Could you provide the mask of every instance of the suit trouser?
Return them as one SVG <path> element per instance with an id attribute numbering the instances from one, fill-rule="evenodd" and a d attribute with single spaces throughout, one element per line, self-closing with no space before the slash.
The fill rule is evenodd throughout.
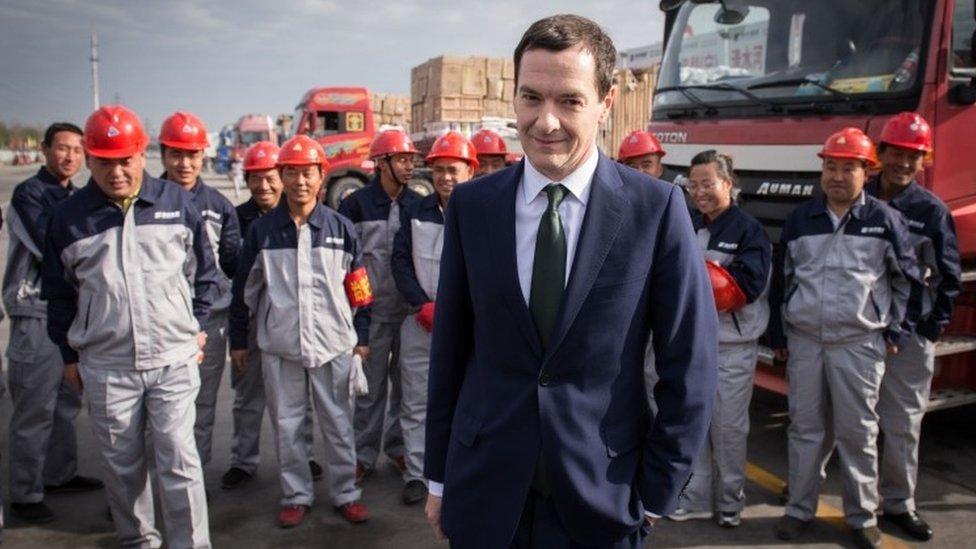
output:
<path id="1" fill-rule="evenodd" d="M 370 354 L 365 366 L 365 373 L 369 389 L 368 394 L 355 398 L 355 424 L 357 459 L 368 468 L 374 467 L 380 451 L 382 432 L 382 448 L 388 456 L 402 456 L 404 451 L 402 435 L 398 418 L 401 396 L 400 371 L 400 331 L 402 320 L 391 322 L 379 322 L 374 319 L 370 326 L 369 340 Z M 386 404 L 389 395 L 389 406 Z"/>
<path id="2" fill-rule="evenodd" d="M 235 369 L 231 368 L 231 385 L 235 392 L 235 396 L 232 410 L 233 426 L 232 453 L 230 466 L 238 468 L 253 476 L 256 472 L 260 455 L 260 435 L 266 403 L 266 396 L 262 370 L 261 354 L 252 338 L 249 348 L 247 367 L 241 375 Z M 308 460 L 314 459 L 314 447 L 312 409 L 310 401 L 303 426 L 304 438 L 308 447 Z"/>
<path id="3" fill-rule="evenodd" d="M 227 359 L 227 343 L 228 313 L 226 309 L 219 311 L 212 311 L 204 327 L 207 338 L 204 350 L 204 361 L 199 365 L 200 379 L 200 388 L 196 400 L 196 421 L 194 427 L 194 434 L 201 462 L 205 466 L 210 462 L 212 454 L 212 446 L 218 391 Z"/>
<path id="4" fill-rule="evenodd" d="M 552 498 L 542 496 L 530 489 L 511 545 L 511 549 L 597 549 L 639 549 L 650 532 L 649 528 L 643 523 L 629 535 L 609 545 L 597 546 L 583 545 L 572 540 L 560 521 Z"/>
<path id="5" fill-rule="evenodd" d="M 758 349 L 757 342 L 735 344 L 720 344 L 718 386 L 708 437 L 697 459 L 691 480 L 682 494 L 680 507 L 695 511 L 741 512 L 745 504 L 744 488 L 749 426 L 749 407 L 752 394 Z"/>
<path id="6" fill-rule="evenodd" d="M 201 383 L 195 357 L 185 362 L 149 370 L 93 368 L 80 364 L 92 429 L 106 463 L 105 485 L 114 522 L 123 547 L 160 547 L 160 535 L 154 525 L 154 509 L 148 462 L 146 432 L 150 429 L 154 464 L 153 469 L 160 494 L 167 546 L 173 548 L 210 547 L 208 513 L 202 470 L 193 433 L 196 409 L 194 403 Z"/>
<path id="7" fill-rule="evenodd" d="M 45 319 L 27 317 L 11 317 L 10 355 L 9 374 L 12 409 L 10 421 L 10 456 L 11 500 L 15 503 L 32 503 L 44 501 L 44 485 L 59 485 L 74 477 L 77 470 L 77 443 L 74 422 L 81 408 L 81 396 L 63 381 L 64 365 L 58 349 L 50 340 L 47 334 Z"/>
<path id="8" fill-rule="evenodd" d="M 404 320 L 401 330 L 400 360 L 402 392 L 399 419 L 403 440 L 406 469 L 403 481 L 424 480 L 423 472 L 425 444 L 425 428 L 427 409 L 427 389 L 431 336 L 411 315 Z"/>
<path id="9" fill-rule="evenodd" d="M 922 420 L 927 406 L 934 370 L 935 344 L 918 334 L 913 334 L 897 353 L 887 359 L 877 410 L 880 428 L 884 434 L 881 461 L 881 478 L 879 490 L 884 511 L 891 513 L 903 513 L 916 510 L 914 496 L 918 475 L 918 455 Z"/>
<path id="10" fill-rule="evenodd" d="M 280 470 L 280 478 L 283 492 L 282 505 L 312 505 L 314 501 L 313 481 L 307 460 L 308 444 L 303 433 L 309 401 L 313 400 L 325 446 L 325 467 L 329 484 L 329 497 L 335 507 L 360 499 L 361 491 L 355 484 L 356 457 L 355 440 L 352 424 L 352 405 L 349 390 L 349 380 L 352 363 L 351 354 L 340 356 L 319 367 L 305 369 L 300 362 L 269 354 L 262 354 L 262 365 Z"/>
<path id="11" fill-rule="evenodd" d="M 835 345 L 827 345 L 791 331 L 788 335 L 789 359 L 787 365 L 790 425 L 788 429 L 789 463 L 789 501 L 786 507 L 786 514 L 805 521 L 814 518 L 825 473 L 825 467 L 835 445 L 840 455 L 840 467 L 843 477 L 843 497 L 846 522 L 855 529 L 875 525 L 879 497 L 877 453 L 878 418 L 875 409 L 885 368 L 884 361 L 886 346 L 880 333 L 870 334 L 860 341 Z"/>

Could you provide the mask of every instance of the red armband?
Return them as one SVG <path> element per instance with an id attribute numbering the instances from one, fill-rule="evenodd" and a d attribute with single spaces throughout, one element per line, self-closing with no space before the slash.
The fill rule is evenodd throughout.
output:
<path id="1" fill-rule="evenodd" d="M 352 307 L 356 308 L 368 306 L 374 301 L 374 297 L 365 267 L 361 267 L 347 274 L 344 280 L 344 288 L 349 302 Z"/>

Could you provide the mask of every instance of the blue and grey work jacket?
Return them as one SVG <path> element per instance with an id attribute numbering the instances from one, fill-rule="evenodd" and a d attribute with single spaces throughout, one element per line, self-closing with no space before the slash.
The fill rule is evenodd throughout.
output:
<path id="1" fill-rule="evenodd" d="M 208 239 L 220 270 L 218 277 L 219 282 L 217 295 L 210 312 L 224 311 L 229 307 L 231 299 L 231 283 L 238 261 L 238 255 L 241 244 L 241 232 L 236 212 L 232 203 L 216 189 L 206 184 L 199 177 L 196 184 L 188 191 L 193 198 L 193 202 L 205 223 Z M 166 180 L 166 172 L 160 177 Z"/>
<path id="2" fill-rule="evenodd" d="M 420 200 L 404 210 L 401 216 L 400 228 L 395 237 L 392 262 L 393 274 L 398 289 L 412 309 L 416 310 L 427 302 L 435 301 L 440 268 L 440 261 L 443 244 L 444 218 L 438 195 L 434 193 Z"/>
<path id="3" fill-rule="evenodd" d="M 101 191 L 93 181 L 54 207 L 46 237 L 42 271 L 42 297 L 48 301 L 48 333 L 67 363 L 80 361 L 91 367 L 145 370 L 172 365 L 190 359 L 198 352 L 197 335 L 206 319 L 217 288 L 217 270 L 203 221 L 193 204 L 191 195 L 176 185 L 145 175 L 136 199 L 125 212 Z"/>
<path id="4" fill-rule="evenodd" d="M 11 317 L 47 318 L 47 305 L 41 298 L 41 264 L 47 224 L 53 206 L 68 197 L 76 189 L 71 183 L 66 187 L 62 187 L 57 179 L 43 166 L 36 175 L 17 185 L 14 189 L 7 215 L 9 238 L 7 261 L 3 281 L 3 304 Z M 17 353 L 17 349 L 10 348 L 9 353 Z"/>
<path id="5" fill-rule="evenodd" d="M 245 239 L 233 285 L 233 299 L 230 311 L 230 345 L 233 350 L 248 349 L 249 322 L 256 322 L 257 346 L 262 352 L 301 362 L 305 368 L 320 367 L 340 355 L 350 353 L 356 345 L 368 345 L 369 307 L 352 310 L 344 289 L 345 276 L 361 266 L 361 250 L 355 230 L 349 221 L 321 204 L 317 204 L 306 223 L 297 228 L 283 199 L 279 206 L 252 222 Z"/>
<path id="6" fill-rule="evenodd" d="M 903 329 L 911 282 L 918 278 L 917 263 L 908 239 L 908 227 L 900 214 L 880 201 L 862 192 L 860 198 L 841 219 L 835 230 L 824 197 L 816 197 L 797 206 L 786 219 L 781 238 L 782 252 L 777 262 L 775 276 L 782 278 L 772 286 L 770 335 L 773 348 L 784 348 L 786 344 L 784 327 L 825 344 L 837 344 L 860 341 L 880 331 L 889 344 L 899 344 L 906 333 Z"/>
<path id="7" fill-rule="evenodd" d="M 931 341 L 936 341 L 951 319 L 954 300 L 961 290 L 961 268 L 955 228 L 950 212 L 940 199 L 913 181 L 897 195 L 886 203 L 900 212 L 907 222 L 909 229 L 909 239 L 918 260 L 922 281 L 913 284 L 907 312 L 907 317 L 917 333 Z M 870 196 L 879 197 L 880 183 L 877 176 L 866 185 L 865 190 Z"/>
<path id="8" fill-rule="evenodd" d="M 371 317 L 373 322 L 400 322 L 408 312 L 408 307 L 397 288 L 392 272 L 391 263 L 394 238 L 400 226 L 401 212 L 420 200 L 420 196 L 405 186 L 397 200 L 392 200 L 384 190 L 378 176 L 365 187 L 356 191 L 343 200 L 338 211 L 353 223 L 362 247 L 363 262 L 367 270 L 374 294 L 375 300 L 371 308 Z"/>
<path id="9" fill-rule="evenodd" d="M 693 215 L 693 223 L 706 260 L 715 261 L 729 272 L 745 295 L 747 304 L 737 311 L 719 314 L 719 343 L 742 343 L 756 341 L 766 329 L 769 318 L 769 305 L 767 297 L 771 267 L 771 245 L 765 230 L 757 220 L 733 204 L 714 220 L 706 224 L 704 216 L 696 211 Z"/>

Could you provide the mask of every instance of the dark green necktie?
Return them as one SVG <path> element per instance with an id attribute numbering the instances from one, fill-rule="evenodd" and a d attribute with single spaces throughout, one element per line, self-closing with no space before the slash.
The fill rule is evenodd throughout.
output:
<path id="1" fill-rule="evenodd" d="M 543 346 L 547 347 L 555 326 L 564 288 L 567 251 L 565 237 L 558 209 L 560 204 L 566 195 L 567 189 L 562 185 L 549 185 L 544 189 L 548 196 L 548 205 L 540 220 L 536 241 L 529 302 L 529 307 Z"/>

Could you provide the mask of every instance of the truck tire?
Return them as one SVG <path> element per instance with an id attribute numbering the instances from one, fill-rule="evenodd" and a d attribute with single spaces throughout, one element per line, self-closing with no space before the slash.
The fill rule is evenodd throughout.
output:
<path id="1" fill-rule="evenodd" d="M 431 180 L 421 177 L 414 177 L 407 182 L 407 187 L 422 196 L 427 196 L 434 192 L 433 182 Z"/>
<path id="2" fill-rule="evenodd" d="M 326 199 L 326 204 L 332 208 L 337 210 L 341 201 L 347 196 L 365 185 L 362 180 L 352 176 L 339 177 L 338 179 L 331 183 L 328 189 Z"/>

